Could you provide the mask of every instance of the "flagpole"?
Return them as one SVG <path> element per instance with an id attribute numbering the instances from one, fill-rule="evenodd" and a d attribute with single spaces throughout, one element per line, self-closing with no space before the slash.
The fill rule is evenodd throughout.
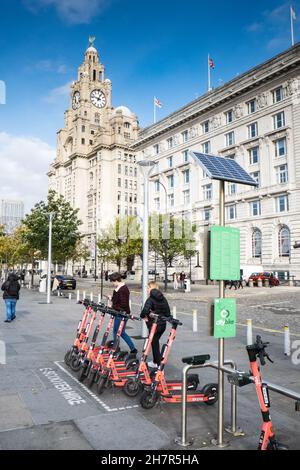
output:
<path id="1" fill-rule="evenodd" d="M 210 54 L 208 54 L 208 91 L 211 91 L 211 74 L 210 59 Z"/>
<path id="2" fill-rule="evenodd" d="M 154 110 L 154 124 L 156 124 L 156 107 L 155 100 L 156 102 L 156 98 L 155 96 L 153 100 Z"/>
<path id="3" fill-rule="evenodd" d="M 291 24 L 291 35 L 292 45 L 293 47 L 295 43 L 294 38 L 294 14 L 295 16 L 294 10 L 291 4 L 290 8 Z"/>

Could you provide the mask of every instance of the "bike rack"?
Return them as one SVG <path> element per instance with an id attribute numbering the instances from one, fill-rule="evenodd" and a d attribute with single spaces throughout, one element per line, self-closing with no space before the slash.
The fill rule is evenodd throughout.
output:
<path id="1" fill-rule="evenodd" d="M 175 439 L 176 444 L 185 447 L 192 446 L 193 440 L 187 441 L 187 374 L 192 369 L 197 369 L 212 368 L 217 370 L 221 370 L 225 373 L 230 375 L 235 374 L 243 374 L 245 373 L 237 370 L 235 362 L 231 360 L 226 360 L 223 367 L 219 368 L 218 363 L 216 362 L 207 363 L 200 365 L 189 365 L 185 366 L 182 373 L 183 377 L 182 386 L 182 402 L 181 425 L 181 435 Z M 236 437 L 242 436 L 246 435 L 241 429 L 237 427 L 237 385 L 231 383 L 231 423 L 229 428 L 226 428 L 226 431 Z M 300 412 L 300 394 L 284 387 L 276 385 L 272 383 L 264 381 L 268 388 L 268 389 L 295 401 L 295 411 Z M 227 443 L 213 441 L 212 443 L 221 447 L 225 447 Z M 250 376 L 248 381 L 255 383 L 254 378 Z M 225 367 L 225 365 L 230 365 L 232 368 Z"/>

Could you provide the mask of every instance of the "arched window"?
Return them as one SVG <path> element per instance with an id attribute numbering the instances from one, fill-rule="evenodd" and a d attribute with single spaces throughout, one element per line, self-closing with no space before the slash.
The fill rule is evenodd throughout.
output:
<path id="1" fill-rule="evenodd" d="M 252 257 L 255 258 L 261 258 L 262 256 L 262 234 L 260 230 L 258 229 L 254 229 L 252 235 Z"/>
<path id="2" fill-rule="evenodd" d="M 93 70 L 93 81 L 97 80 L 96 79 L 96 70 Z"/>
<path id="3" fill-rule="evenodd" d="M 279 252 L 279 256 L 282 257 L 290 257 L 291 251 L 291 240 L 290 231 L 288 227 L 284 226 L 280 228 L 278 236 Z"/>

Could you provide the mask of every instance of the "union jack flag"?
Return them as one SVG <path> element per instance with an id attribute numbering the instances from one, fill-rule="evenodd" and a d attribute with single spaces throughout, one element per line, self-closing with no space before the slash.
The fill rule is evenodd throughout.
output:
<path id="1" fill-rule="evenodd" d="M 159 108 L 163 108 L 161 107 L 163 106 L 161 102 L 158 98 L 154 97 L 154 105 Z"/>

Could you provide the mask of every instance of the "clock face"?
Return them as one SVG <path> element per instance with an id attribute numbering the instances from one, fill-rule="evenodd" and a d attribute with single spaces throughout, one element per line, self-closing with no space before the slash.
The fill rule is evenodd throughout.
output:
<path id="1" fill-rule="evenodd" d="M 91 101 L 93 105 L 99 108 L 104 108 L 106 105 L 106 98 L 104 94 L 101 90 L 93 90 L 91 93 Z"/>
<path id="2" fill-rule="evenodd" d="M 72 102 L 72 107 L 74 110 L 78 109 L 80 101 L 80 93 L 79 91 L 75 91 L 73 95 Z"/>

